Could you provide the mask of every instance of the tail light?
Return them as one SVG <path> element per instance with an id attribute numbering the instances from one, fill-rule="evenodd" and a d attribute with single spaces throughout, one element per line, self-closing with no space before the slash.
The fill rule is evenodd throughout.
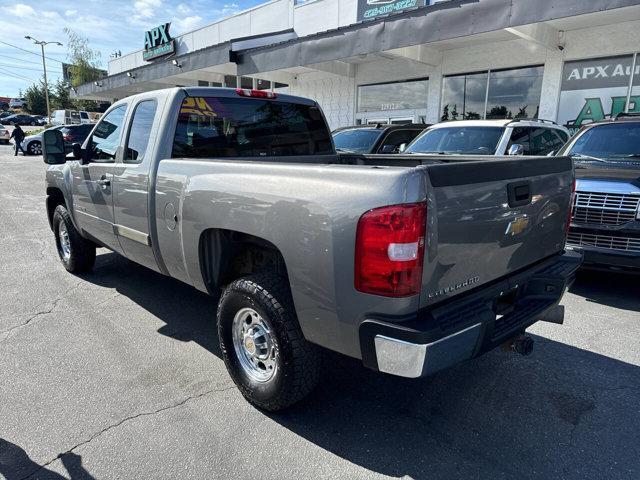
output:
<path id="1" fill-rule="evenodd" d="M 241 96 L 248 97 L 260 98 L 275 99 L 277 96 L 277 94 L 273 92 L 264 90 L 257 90 L 237 88 L 236 93 Z"/>
<path id="2" fill-rule="evenodd" d="M 403 297 L 418 294 L 421 288 L 427 212 L 426 203 L 416 203 L 384 207 L 370 210 L 361 217 L 357 225 L 355 256 L 355 289 L 361 292 L 391 297 Z"/>

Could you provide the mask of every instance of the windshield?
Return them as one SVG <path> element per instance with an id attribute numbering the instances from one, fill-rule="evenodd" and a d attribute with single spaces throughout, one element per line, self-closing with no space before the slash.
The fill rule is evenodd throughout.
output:
<path id="1" fill-rule="evenodd" d="M 617 160 L 628 158 L 637 160 L 640 156 L 640 122 L 630 122 L 626 123 L 620 122 L 595 126 L 587 129 L 578 137 L 568 151 L 564 152 L 565 155 L 579 155 L 604 159 L 613 158 Z"/>
<path id="2" fill-rule="evenodd" d="M 504 129 L 501 127 L 460 127 L 453 126 L 449 127 L 430 129 L 425 132 L 414 140 L 406 149 L 404 153 L 433 153 L 456 154 L 483 155 L 493 155 L 502 136 Z"/>
<path id="3" fill-rule="evenodd" d="M 363 153 L 370 152 L 373 146 L 381 135 L 381 130 L 373 129 L 352 129 L 350 130 L 343 130 L 333 134 L 333 138 L 336 149 Z"/>

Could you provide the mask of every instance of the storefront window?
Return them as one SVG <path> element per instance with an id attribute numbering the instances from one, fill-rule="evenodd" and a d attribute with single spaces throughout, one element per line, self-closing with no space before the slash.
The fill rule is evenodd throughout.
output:
<path id="1" fill-rule="evenodd" d="M 224 77 L 224 81 L 225 87 L 234 88 L 238 87 L 237 86 L 237 77 L 232 75 L 225 75 Z"/>
<path id="2" fill-rule="evenodd" d="M 446 121 L 455 120 L 519 118 L 536 118 L 538 113 L 542 84 L 543 66 L 505 70 L 450 76 L 444 78 L 443 85 L 443 104 L 441 120 Z"/>
<path id="3" fill-rule="evenodd" d="M 490 76 L 486 119 L 537 118 L 539 109 L 544 67 L 535 67 L 501 71 L 491 71 Z"/>
<path id="4" fill-rule="evenodd" d="M 426 108 L 428 95 L 428 79 L 415 80 L 417 81 L 398 82 L 370 85 L 358 86 L 358 112 L 385 111 Z"/>

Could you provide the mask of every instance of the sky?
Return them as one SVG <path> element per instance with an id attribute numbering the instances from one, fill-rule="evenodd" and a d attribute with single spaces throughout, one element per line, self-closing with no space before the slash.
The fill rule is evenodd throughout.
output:
<path id="1" fill-rule="evenodd" d="M 61 63 L 67 59 L 66 36 L 63 30 L 67 26 L 81 36 L 87 38 L 91 48 L 100 52 L 102 68 L 106 69 L 110 54 L 119 50 L 124 54 L 143 48 L 145 31 L 166 22 L 172 22 L 171 33 L 174 37 L 262 3 L 267 0 L 186 0 L 182 3 L 178 0 L 25 0 L 14 3 L 3 0 L 0 4 L 0 96 L 17 97 L 20 90 L 24 91 L 28 86 L 42 78 L 42 66 L 39 46 L 24 38 L 27 34 L 41 41 L 59 41 L 65 46 L 48 45 L 46 49 L 48 81 L 53 84 L 62 74 Z"/>

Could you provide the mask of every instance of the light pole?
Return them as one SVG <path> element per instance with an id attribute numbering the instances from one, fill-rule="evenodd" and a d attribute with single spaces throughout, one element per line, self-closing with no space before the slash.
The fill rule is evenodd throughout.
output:
<path id="1" fill-rule="evenodd" d="M 40 45 L 41 49 L 44 74 L 44 79 L 45 93 L 47 113 L 47 123 L 51 122 L 50 121 L 50 105 L 48 91 L 47 71 L 46 70 L 45 56 L 44 47 L 49 44 L 55 44 L 63 47 L 63 44 L 59 42 L 55 41 L 45 42 L 47 41 L 40 41 L 28 35 L 24 39 L 31 40 L 36 44 Z"/>

